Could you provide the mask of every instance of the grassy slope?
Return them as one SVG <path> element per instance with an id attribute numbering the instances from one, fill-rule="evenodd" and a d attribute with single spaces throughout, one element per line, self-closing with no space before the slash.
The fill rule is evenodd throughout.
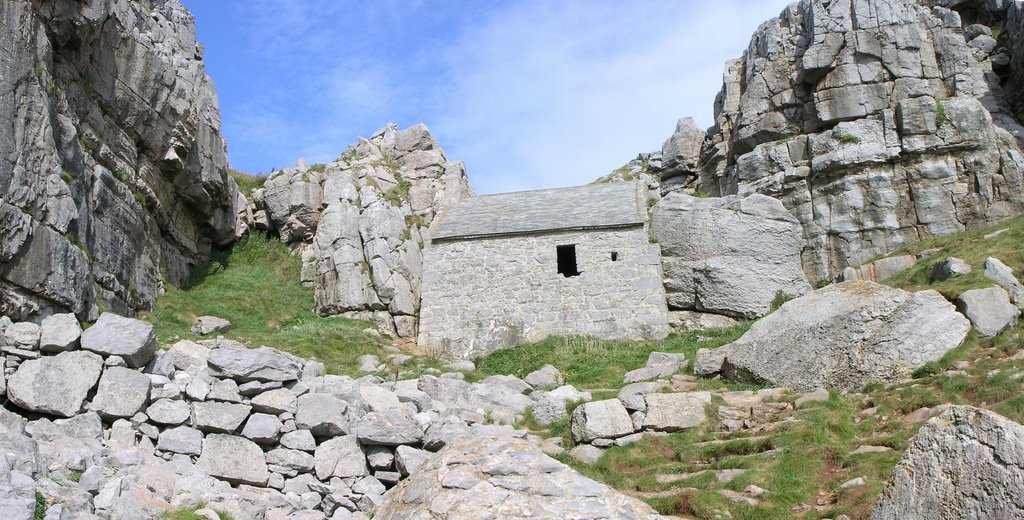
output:
<path id="1" fill-rule="evenodd" d="M 230 174 L 235 181 L 241 193 L 247 197 L 249 197 L 254 190 L 263 186 L 269 176 L 267 175 L 253 175 L 234 170 L 230 170 Z"/>
<path id="2" fill-rule="evenodd" d="M 312 290 L 300 285 L 301 260 L 278 241 L 259 235 L 251 235 L 238 242 L 230 252 L 219 253 L 210 263 L 195 272 L 191 283 L 184 289 L 169 287 L 167 293 L 160 298 L 152 311 L 143 314 L 143 318 L 154 324 L 161 345 L 168 345 L 180 339 L 199 339 L 189 331 L 193 318 L 202 315 L 214 315 L 232 321 L 232 328 L 225 336 L 253 346 L 266 345 L 293 353 L 305 358 L 314 357 L 323 362 L 330 373 L 352 373 L 357 365 L 355 360 L 360 355 L 368 353 L 383 357 L 382 340 L 364 329 L 376 327 L 368 322 L 336 317 L 320 317 L 315 314 Z"/>

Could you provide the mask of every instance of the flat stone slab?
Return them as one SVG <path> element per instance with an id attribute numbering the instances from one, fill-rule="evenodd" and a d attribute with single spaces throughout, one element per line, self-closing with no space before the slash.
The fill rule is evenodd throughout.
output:
<path id="1" fill-rule="evenodd" d="M 98 389 L 90 407 L 106 419 L 123 418 L 128 418 L 145 409 L 149 402 L 151 382 L 148 376 L 136 370 L 120 367 L 107 367 L 100 379 Z"/>
<path id="2" fill-rule="evenodd" d="M 152 324 L 144 321 L 120 316 L 112 313 L 103 313 L 93 326 L 83 332 L 81 338 L 81 347 L 85 350 L 95 352 L 105 357 L 110 356 L 118 356 L 123 359 L 128 367 L 136 368 L 145 366 L 154 356 L 156 348 L 156 339 Z"/>
<path id="3" fill-rule="evenodd" d="M 204 439 L 202 453 L 197 462 L 197 466 L 203 471 L 210 475 L 235 484 L 246 484 L 258 486 L 265 486 L 269 479 L 269 472 L 262 449 L 252 441 L 238 436 L 219 434 L 210 434 Z"/>
<path id="4" fill-rule="evenodd" d="M 593 401 L 579 405 L 573 412 L 571 419 L 571 429 L 574 440 L 581 443 L 587 443 L 597 439 L 612 439 L 634 433 L 633 423 L 627 411 L 618 398 L 599 401 Z"/>
<path id="5" fill-rule="evenodd" d="M 301 376 L 303 365 L 302 360 L 294 356 L 266 347 L 251 349 L 240 346 L 223 346 L 211 350 L 207 358 L 208 365 L 215 369 L 225 376 L 240 382 L 257 381 L 273 381 L 284 382 L 298 380 Z"/>
<path id="6" fill-rule="evenodd" d="M 705 406 L 711 403 L 711 396 L 709 392 L 691 392 L 689 393 L 651 393 L 645 395 L 647 408 L 643 423 L 643 428 L 658 431 L 672 432 L 679 431 L 702 424 L 706 419 Z"/>

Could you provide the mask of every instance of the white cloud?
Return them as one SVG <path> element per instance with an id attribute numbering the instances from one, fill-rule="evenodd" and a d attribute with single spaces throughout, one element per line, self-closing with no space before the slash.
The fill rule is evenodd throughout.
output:
<path id="1" fill-rule="evenodd" d="M 724 61 L 740 55 L 757 25 L 781 12 L 785 1 L 645 2 L 545 2 L 537 0 L 502 9 L 467 32 L 448 50 L 446 60 L 450 75 L 432 127 L 450 156 L 466 160 L 472 182 L 481 193 L 587 183 L 632 159 L 639 152 L 655 150 L 670 135 L 679 116 L 694 116 L 701 125 L 711 125 L 713 99 L 720 87 Z"/>

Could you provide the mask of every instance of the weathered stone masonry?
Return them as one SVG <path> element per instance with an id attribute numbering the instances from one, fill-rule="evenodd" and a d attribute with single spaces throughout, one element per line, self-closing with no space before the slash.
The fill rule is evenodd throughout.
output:
<path id="1" fill-rule="evenodd" d="M 477 197 L 454 207 L 435 231 L 433 242 L 425 254 L 419 344 L 425 348 L 442 350 L 456 357 L 475 357 L 515 343 L 539 340 L 550 334 L 579 334 L 610 338 L 663 338 L 667 333 L 667 310 L 658 245 L 651 244 L 646 226 L 646 212 L 639 209 L 636 183 L 617 184 Z M 574 245 L 577 276 L 566 276 L 559 272 L 558 246 Z"/>

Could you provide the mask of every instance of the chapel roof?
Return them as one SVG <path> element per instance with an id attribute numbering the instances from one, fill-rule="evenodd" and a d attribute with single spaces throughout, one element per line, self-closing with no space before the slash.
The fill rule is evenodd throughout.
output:
<path id="1" fill-rule="evenodd" d="M 565 188 L 526 191 L 478 196 L 466 199 L 449 208 L 431 237 L 434 241 L 529 234 L 554 231 L 621 228 L 644 225 L 646 218 L 646 208 L 640 208 L 637 182 L 612 182 Z"/>

